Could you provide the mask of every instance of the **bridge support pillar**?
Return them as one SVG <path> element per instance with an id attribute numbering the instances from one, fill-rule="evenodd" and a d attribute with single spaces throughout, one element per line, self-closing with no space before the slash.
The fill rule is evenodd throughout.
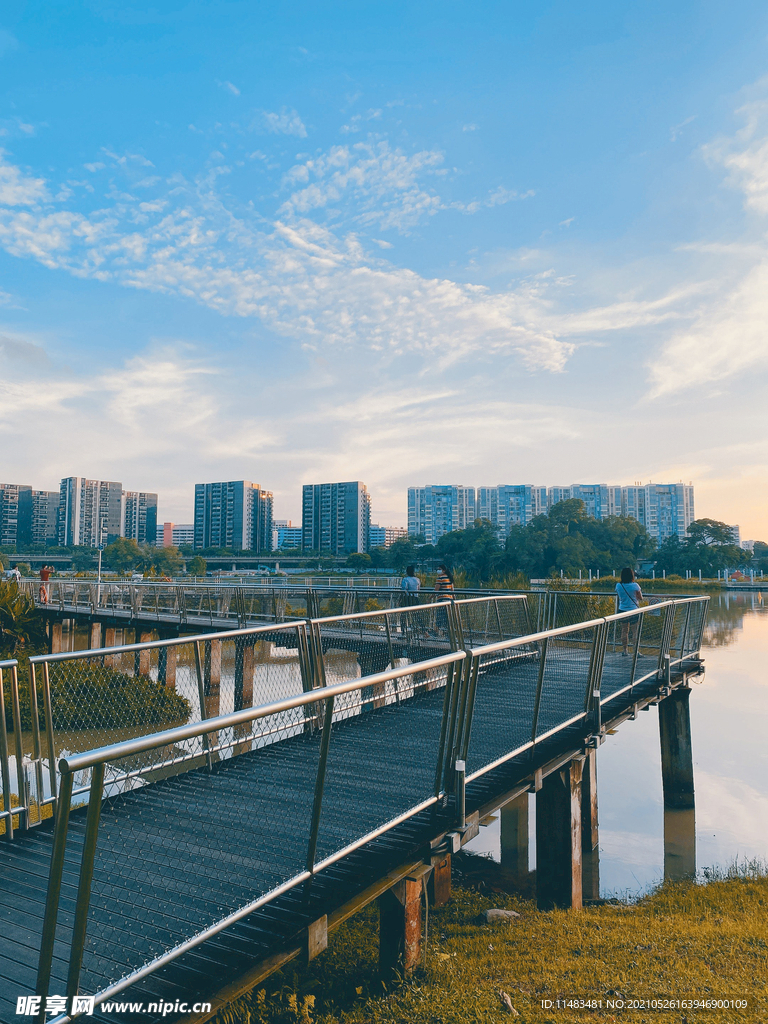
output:
<path id="1" fill-rule="evenodd" d="M 421 942 L 421 902 L 422 884 L 421 880 L 404 879 L 379 897 L 380 923 L 380 940 L 379 965 L 382 978 L 386 980 L 396 972 L 406 976 L 410 975 L 419 962 Z"/>
<path id="2" fill-rule="evenodd" d="M 599 898 L 599 844 L 597 778 L 597 748 L 590 748 L 587 753 L 582 772 L 582 792 L 581 815 L 582 843 L 582 887 L 584 899 L 595 900 Z"/>
<path id="3" fill-rule="evenodd" d="M 500 821 L 501 843 L 501 865 L 508 877 L 518 885 L 524 885 L 529 875 L 528 861 L 529 857 L 529 794 L 525 792 L 501 807 Z"/>
<path id="4" fill-rule="evenodd" d="M 176 682 L 177 648 L 173 646 L 169 647 L 162 647 L 158 649 L 158 680 L 160 684 L 172 689 L 175 688 Z"/>
<path id="5" fill-rule="evenodd" d="M 574 758 L 569 764 L 544 778 L 541 790 L 537 793 L 536 820 L 537 854 L 537 902 L 539 909 L 547 910 L 555 907 L 579 909 L 582 905 L 582 862 L 581 809 L 582 759 Z"/>
<path id="6" fill-rule="evenodd" d="M 102 645 L 102 629 L 101 622 L 97 620 L 91 621 L 90 630 L 90 648 L 95 650 L 100 648 Z"/>
<path id="7" fill-rule="evenodd" d="M 235 649 L 234 711 L 252 706 L 253 700 L 254 660 L 254 651 L 253 644 L 247 644 L 238 638 Z"/>
<path id="8" fill-rule="evenodd" d="M 222 644 L 220 640 L 204 641 L 204 687 L 206 710 L 207 717 L 215 717 L 219 715 L 220 705 L 221 664 L 222 652 Z"/>
<path id="9" fill-rule="evenodd" d="M 134 674 L 149 677 L 150 673 L 151 660 L 150 651 L 138 651 L 134 656 Z M 148 643 L 152 640 L 152 636 L 151 632 L 141 632 L 137 631 L 136 641 L 140 643 Z"/>
<path id="10" fill-rule="evenodd" d="M 103 647 L 107 648 L 116 646 L 116 629 L 113 627 L 108 627 L 104 629 L 104 636 Z M 105 656 L 104 661 L 105 666 L 115 668 L 118 660 L 116 656 Z"/>
<path id="11" fill-rule="evenodd" d="M 57 654 L 62 652 L 63 642 L 63 623 L 60 621 L 53 621 L 50 626 L 50 654 Z"/>
<path id="12" fill-rule="evenodd" d="M 659 719 L 664 807 L 664 878 L 684 878 L 696 872 L 695 798 L 689 700 L 691 691 L 686 686 L 676 689 L 659 704 Z"/>
<path id="13" fill-rule="evenodd" d="M 436 907 L 442 906 L 450 900 L 451 894 L 451 855 L 447 854 L 442 860 L 434 859 L 432 864 L 433 870 L 428 882 L 428 897 L 431 904 Z"/>

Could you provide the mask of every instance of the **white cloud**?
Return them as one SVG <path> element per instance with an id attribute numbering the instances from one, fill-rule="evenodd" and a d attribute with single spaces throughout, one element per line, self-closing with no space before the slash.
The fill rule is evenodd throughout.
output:
<path id="1" fill-rule="evenodd" d="M 479 129 L 479 125 L 474 123 L 464 124 L 462 130 L 464 132 L 471 132 L 475 131 Z"/>
<path id="2" fill-rule="evenodd" d="M 694 121 L 696 119 L 696 115 L 691 115 L 678 124 L 674 126 L 670 129 L 670 141 L 674 142 L 681 136 L 683 128 Z"/>
<path id="3" fill-rule="evenodd" d="M 235 86 L 232 82 L 226 80 L 222 81 L 217 80 L 217 84 L 221 87 L 228 91 L 233 95 L 238 96 L 241 94 L 240 89 Z"/>
<path id="4" fill-rule="evenodd" d="M 292 217 L 304 215 L 314 210 L 345 203 L 353 205 L 355 220 L 362 225 L 377 224 L 380 228 L 407 231 L 424 217 L 434 215 L 442 208 L 440 197 L 433 191 L 429 191 L 419 182 L 421 177 L 435 172 L 443 162 L 443 154 L 437 151 L 422 151 L 409 156 L 398 149 L 392 149 L 386 141 L 332 147 L 329 151 L 295 166 L 284 177 L 285 186 L 300 184 L 306 186 L 293 192 L 280 210 L 283 216 Z"/>
<path id="5" fill-rule="evenodd" d="M 105 168 L 106 165 L 102 162 L 93 162 L 84 164 L 85 169 L 92 173 L 94 173 Z"/>
<path id="6" fill-rule="evenodd" d="M 0 204 L 7 206 L 32 206 L 48 200 L 49 196 L 43 179 L 34 178 L 27 175 L 14 165 L 6 161 L 4 152 L 0 149 Z"/>
<path id="7" fill-rule="evenodd" d="M 307 136 L 307 131 L 298 113 L 292 109 L 283 108 L 280 112 L 263 111 L 254 123 L 254 128 L 260 128 L 272 134 L 282 134 L 295 136 L 303 138 Z"/>
<path id="8" fill-rule="evenodd" d="M 728 260 L 728 272 L 712 282 L 709 291 L 693 312 L 690 326 L 672 336 L 650 366 L 652 396 L 657 397 L 768 366 L 768 249 L 762 223 L 760 240 L 738 252 L 732 247 L 722 253 Z M 713 168 L 724 168 L 727 173 L 726 183 L 743 194 L 746 212 L 750 217 L 750 227 L 757 227 L 753 217 L 768 215 L 768 99 L 759 98 L 736 111 L 747 123 L 731 137 L 718 139 L 702 149 L 705 158 Z"/>

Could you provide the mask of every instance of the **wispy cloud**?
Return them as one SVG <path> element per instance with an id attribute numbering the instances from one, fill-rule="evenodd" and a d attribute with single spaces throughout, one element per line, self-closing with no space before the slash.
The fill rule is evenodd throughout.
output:
<path id="1" fill-rule="evenodd" d="M 222 88 L 229 92 L 235 96 L 240 96 L 241 92 L 232 82 L 225 80 L 223 81 L 217 80 L 217 85 Z"/>
<path id="2" fill-rule="evenodd" d="M 261 111 L 252 124 L 253 129 L 264 131 L 271 134 L 280 134 L 303 138 L 307 136 L 306 128 L 298 113 L 292 109 L 282 108 L 280 112 Z"/>

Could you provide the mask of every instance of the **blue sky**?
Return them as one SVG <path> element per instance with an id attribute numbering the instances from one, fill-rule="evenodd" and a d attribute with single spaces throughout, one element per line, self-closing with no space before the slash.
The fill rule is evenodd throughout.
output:
<path id="1" fill-rule="evenodd" d="M 246 477 L 274 490 L 276 516 L 299 520 L 302 482 L 362 478 L 372 492 L 376 520 L 404 523 L 406 486 L 416 483 L 695 482 L 698 513 L 741 523 L 743 536 L 768 538 L 765 379 L 768 360 L 768 9 L 757 3 L 602 4 L 530 3 L 61 3 L 9 0 L 0 17 L 0 478 L 53 489 L 63 474 L 121 479 L 126 487 L 159 491 L 161 518 L 188 521 L 195 481 Z"/>

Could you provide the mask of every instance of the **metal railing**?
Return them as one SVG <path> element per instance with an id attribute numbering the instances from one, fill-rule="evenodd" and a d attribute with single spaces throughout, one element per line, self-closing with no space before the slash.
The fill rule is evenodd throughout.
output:
<path id="1" fill-rule="evenodd" d="M 325 619 L 295 620 L 197 636 L 37 656 L 30 658 L 29 707 L 41 709 L 31 720 L 32 757 L 30 761 L 40 806 L 56 805 L 57 792 L 56 760 L 65 753 L 71 754 L 178 724 L 198 721 L 249 706 L 258 706 L 321 686 L 429 659 L 467 646 L 463 633 L 477 637 L 482 623 L 500 638 L 526 632 L 525 596 L 511 596 L 368 612 Z M 367 691 L 360 710 L 367 711 L 377 705 Z M 87 778 L 76 788 L 75 795 L 86 790 Z"/>
<path id="2" fill-rule="evenodd" d="M 390 705 L 402 720 L 398 745 L 387 750 L 387 767 L 366 748 L 354 774 L 350 774 L 346 698 L 368 687 L 383 688 L 412 674 L 408 667 L 303 693 L 264 707 L 252 708 L 62 759 L 60 791 L 40 952 L 37 992 L 47 995 L 55 941 L 69 948 L 67 997 L 77 994 L 82 981 L 100 1002 L 268 902 L 409 817 L 436 804 L 445 794 L 441 786 L 447 713 L 454 687 L 455 668 L 467 655 L 460 650 L 422 663 L 410 684 L 410 700 L 443 687 L 443 716 L 435 716 L 430 729 L 408 730 L 409 704 Z M 77 864 L 67 860 L 67 839 L 77 816 L 71 813 L 76 776 L 88 772 L 91 776 L 86 821 L 79 815 L 79 878 L 74 916 L 59 920 L 59 900 L 65 871 L 78 870 Z M 238 783 L 238 777 L 220 773 L 210 760 L 212 752 L 227 747 L 246 767 L 254 745 L 269 757 L 273 751 L 283 764 L 279 782 L 260 771 L 257 785 Z M 168 751 L 186 750 L 163 787 L 152 786 L 160 766 L 168 768 Z M 357 802 L 353 820 L 349 800 L 375 790 L 378 802 Z M 112 916 L 108 897 L 121 901 L 121 912 Z M 286 814 L 298 825 L 288 840 Z M 174 826 L 187 815 L 190 820 L 179 836 Z M 184 861 L 184 872 L 172 872 L 173 864 Z"/>
<path id="3" fill-rule="evenodd" d="M 2 786 L 2 809 L 0 813 L 0 825 L 3 829 L 6 840 L 12 840 L 14 835 L 14 817 L 21 828 L 29 827 L 30 813 L 29 788 L 27 782 L 22 742 L 22 726 L 18 682 L 18 663 L 16 659 L 0 661 L 0 782 Z M 14 742 L 12 753 L 9 743 L 7 724 L 8 712 L 10 713 Z M 12 773 L 15 777 L 15 788 L 12 781 Z"/>
<path id="4" fill-rule="evenodd" d="M 101 1002 L 166 963 L 409 817 L 448 799 L 454 789 L 456 761 L 466 762 L 468 783 L 515 757 L 534 756 L 539 745 L 570 729 L 577 747 L 600 739 L 602 709 L 618 696 L 650 681 L 668 682 L 672 665 L 693 658 L 700 645 L 708 598 L 668 600 L 659 605 L 453 651 L 342 682 L 329 683 L 324 665 L 327 645 L 348 631 L 396 653 L 397 616 L 404 618 L 403 632 L 425 633 L 430 643 L 458 644 L 465 619 L 482 614 L 485 633 L 500 631 L 521 602 L 471 607 L 456 602 L 312 622 L 306 638 L 310 686 L 260 707 L 248 707 L 61 757 L 57 808 L 37 989 L 45 997 L 50 979 L 54 941 L 69 949 L 68 996 L 84 985 Z M 59 900 L 64 874 L 79 876 L 75 913 L 59 919 Z M 195 646 L 197 679 L 204 679 L 204 636 L 185 641 Z M 87 788 L 87 808 L 77 809 L 75 798 Z M 167 650 L 169 643 L 139 646 Z M 73 828 L 79 840 L 67 846 Z M 247 633 L 262 637 L 269 627 Z"/>

